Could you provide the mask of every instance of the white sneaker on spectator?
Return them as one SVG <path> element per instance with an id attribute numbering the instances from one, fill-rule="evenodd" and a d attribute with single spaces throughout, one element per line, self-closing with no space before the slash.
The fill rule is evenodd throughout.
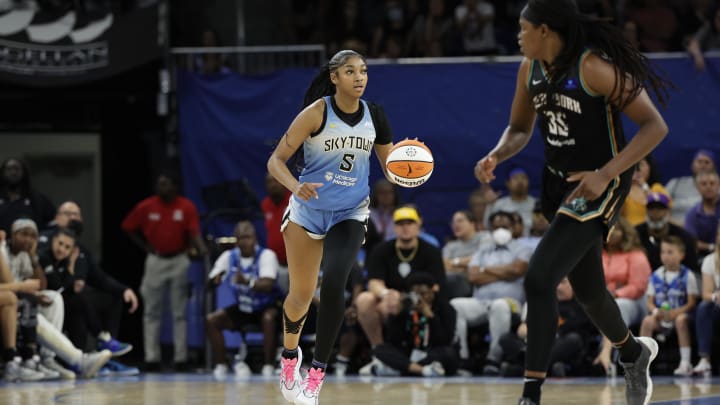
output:
<path id="1" fill-rule="evenodd" d="M 685 376 L 685 377 L 694 375 L 693 374 L 693 370 L 692 366 L 689 362 L 685 362 L 681 361 L 678 367 L 678 368 L 675 369 L 673 374 L 676 376 Z"/>
<path id="2" fill-rule="evenodd" d="M 66 368 L 61 365 L 56 361 L 54 357 L 46 357 L 41 360 L 43 366 L 49 369 L 58 372 L 60 375 L 61 379 L 66 380 L 72 380 L 76 379 L 76 375 L 73 371 Z"/>
<path id="3" fill-rule="evenodd" d="M 98 370 L 104 366 L 112 357 L 112 352 L 109 350 L 103 350 L 93 353 L 84 353 L 77 367 L 78 373 L 84 378 L 93 378 L 97 374 Z"/>
<path id="4" fill-rule="evenodd" d="M 693 373 L 696 374 L 706 376 L 710 376 L 712 373 L 712 367 L 711 363 L 704 358 L 701 358 L 697 365 L 693 368 Z"/>
<path id="5" fill-rule="evenodd" d="M 222 380 L 226 379 L 228 372 L 228 366 L 225 364 L 217 364 L 214 368 L 213 373 L 213 377 L 218 380 Z"/>
<path id="6" fill-rule="evenodd" d="M 334 365 L 334 373 L 335 377 L 339 378 L 343 378 L 346 376 L 347 372 L 348 366 L 347 362 L 341 361 L 337 361 Z"/>
<path id="7" fill-rule="evenodd" d="M 235 372 L 235 377 L 238 378 L 244 379 L 249 378 L 252 374 L 252 372 L 249 366 L 243 361 L 239 361 L 241 362 L 236 362 L 233 366 L 234 374 Z"/>
<path id="8" fill-rule="evenodd" d="M 435 361 L 430 364 L 423 366 L 422 373 L 423 377 L 440 377 L 445 375 L 445 371 L 444 368 L 440 362 Z"/>
<path id="9" fill-rule="evenodd" d="M 43 379 L 44 375 L 34 369 L 25 367 L 20 357 L 15 357 L 12 361 L 6 362 L 3 377 L 6 381 L 13 382 L 17 382 L 38 381 Z"/>
<path id="10" fill-rule="evenodd" d="M 261 370 L 261 375 L 264 377 L 271 377 L 274 375 L 275 367 L 271 364 L 264 364 Z"/>
<path id="11" fill-rule="evenodd" d="M 60 378 L 60 373 L 56 371 L 50 369 L 42 365 L 40 359 L 39 355 L 34 355 L 33 357 L 24 361 L 23 364 L 26 368 L 32 369 L 42 374 L 43 376 L 43 380 L 55 380 Z"/>

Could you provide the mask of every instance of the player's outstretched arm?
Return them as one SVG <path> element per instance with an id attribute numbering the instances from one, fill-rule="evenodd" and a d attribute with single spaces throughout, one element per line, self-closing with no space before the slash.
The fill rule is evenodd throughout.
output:
<path id="1" fill-rule="evenodd" d="M 536 115 L 527 86 L 527 81 L 530 70 L 530 61 L 524 58 L 519 67 L 516 82 L 516 87 L 511 109 L 509 125 L 504 131 L 497 144 L 490 153 L 477 163 L 475 171 L 476 177 L 485 184 L 495 178 L 492 172 L 497 164 L 512 157 L 526 146 L 533 132 Z"/>

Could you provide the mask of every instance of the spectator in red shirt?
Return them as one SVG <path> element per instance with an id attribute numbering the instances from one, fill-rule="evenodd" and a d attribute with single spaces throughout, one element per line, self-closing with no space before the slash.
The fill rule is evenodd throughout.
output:
<path id="1" fill-rule="evenodd" d="M 136 244 L 146 251 L 145 271 L 141 286 L 141 294 L 144 301 L 144 341 L 146 370 L 157 371 L 160 367 L 161 354 L 159 343 L 164 290 L 169 289 L 170 303 L 173 317 L 174 359 L 176 369 L 185 369 L 187 360 L 186 331 L 186 306 L 188 298 L 188 279 L 187 274 L 190 263 L 187 253 L 192 244 L 201 255 L 205 255 L 206 249 L 200 235 L 200 228 L 196 206 L 188 199 L 178 195 L 178 182 L 174 174 L 164 173 L 158 176 L 156 186 L 156 195 L 139 202 L 123 221 L 122 228 Z"/>
<path id="2" fill-rule="evenodd" d="M 280 287 L 284 292 L 288 292 L 289 282 L 289 278 L 287 266 L 287 259 L 284 239 L 280 229 L 284 213 L 289 203 L 290 196 L 293 194 L 284 187 L 284 186 L 268 173 L 265 179 L 265 185 L 267 196 L 261 201 L 261 208 L 264 215 L 266 232 L 267 238 L 265 246 L 273 251 L 277 256 L 280 267 L 278 277 L 278 283 Z"/>

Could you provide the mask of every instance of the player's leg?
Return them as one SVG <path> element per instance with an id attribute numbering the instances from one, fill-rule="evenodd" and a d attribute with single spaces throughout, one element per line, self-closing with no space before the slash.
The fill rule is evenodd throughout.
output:
<path id="1" fill-rule="evenodd" d="M 308 310 L 316 289 L 323 247 L 321 240 L 311 238 L 303 227 L 293 222 L 288 221 L 284 226 L 283 233 L 286 247 L 289 273 L 289 291 L 282 308 L 283 326 L 283 351 L 281 361 L 281 391 L 286 400 L 293 403 L 300 390 L 301 378 L 299 370 L 302 359 L 302 353 L 299 347 L 300 332 L 306 319 Z"/>
<path id="2" fill-rule="evenodd" d="M 577 231 L 573 234 L 593 233 L 597 236 L 591 244 L 591 248 L 578 264 L 569 276 L 575 295 L 596 327 L 608 338 L 619 352 L 621 365 L 625 368 L 625 377 L 627 386 L 626 393 L 627 403 L 631 405 L 643 405 L 647 403 L 652 393 L 652 384 L 649 374 L 649 365 L 657 354 L 658 347 L 656 342 L 651 338 L 644 337 L 637 339 L 631 334 L 622 317 L 616 301 L 608 291 L 605 285 L 602 261 L 602 238 L 604 224 L 598 221 L 587 222 L 587 227 Z"/>
<path id="3" fill-rule="evenodd" d="M 594 221 L 583 223 L 559 213 L 553 220 L 549 228 L 532 256 L 524 282 L 528 309 L 527 318 L 527 330 L 528 328 L 525 374 L 526 379 L 523 397 L 528 398 L 535 403 L 539 403 L 541 385 L 544 381 L 549 364 L 550 347 L 552 347 L 556 335 L 558 319 L 558 309 L 556 290 L 558 284 L 580 261 L 602 233 L 602 224 Z"/>
<path id="4" fill-rule="evenodd" d="M 322 384 L 330 355 L 340 329 L 344 321 L 345 309 L 345 288 L 365 235 L 365 227 L 363 223 L 353 219 L 348 219 L 340 222 L 331 227 L 326 236 L 324 244 L 323 267 L 323 273 L 317 322 L 315 351 L 312 365 L 306 378 L 303 382 L 302 389 L 296 400 L 296 404 L 316 404 Z"/>

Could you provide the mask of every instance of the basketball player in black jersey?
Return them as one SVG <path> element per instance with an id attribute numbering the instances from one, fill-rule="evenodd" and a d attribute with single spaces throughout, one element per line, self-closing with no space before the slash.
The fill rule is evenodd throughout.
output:
<path id="1" fill-rule="evenodd" d="M 662 140 L 668 131 L 666 124 L 649 97 L 645 87 L 651 88 L 663 103 L 668 84 L 650 68 L 647 59 L 622 37 L 622 33 L 609 23 L 581 14 L 574 0 L 530 0 L 520 16 L 519 46 L 525 57 L 519 68 L 509 124 L 495 148 L 477 163 L 474 174 L 482 182 L 491 182 L 496 165 L 518 153 L 528 143 L 537 117 L 544 143 L 545 155 L 542 190 L 542 208 L 551 225 L 531 259 L 524 284 L 528 305 L 527 323 L 528 328 L 525 383 L 520 405 L 540 404 L 541 385 L 545 378 L 549 360 L 547 348 L 552 346 L 558 324 L 555 291 L 559 282 L 567 275 L 578 299 L 598 329 L 611 340 L 620 353 L 620 361 L 625 370 L 627 404 L 647 404 L 653 391 L 648 366 L 657 354 L 658 344 L 650 338 L 634 338 L 623 321 L 615 301 L 606 289 L 601 258 L 602 241 L 615 221 L 630 186 L 633 166 Z M 619 115 L 621 111 L 640 127 L 630 142 L 626 144 Z"/>

